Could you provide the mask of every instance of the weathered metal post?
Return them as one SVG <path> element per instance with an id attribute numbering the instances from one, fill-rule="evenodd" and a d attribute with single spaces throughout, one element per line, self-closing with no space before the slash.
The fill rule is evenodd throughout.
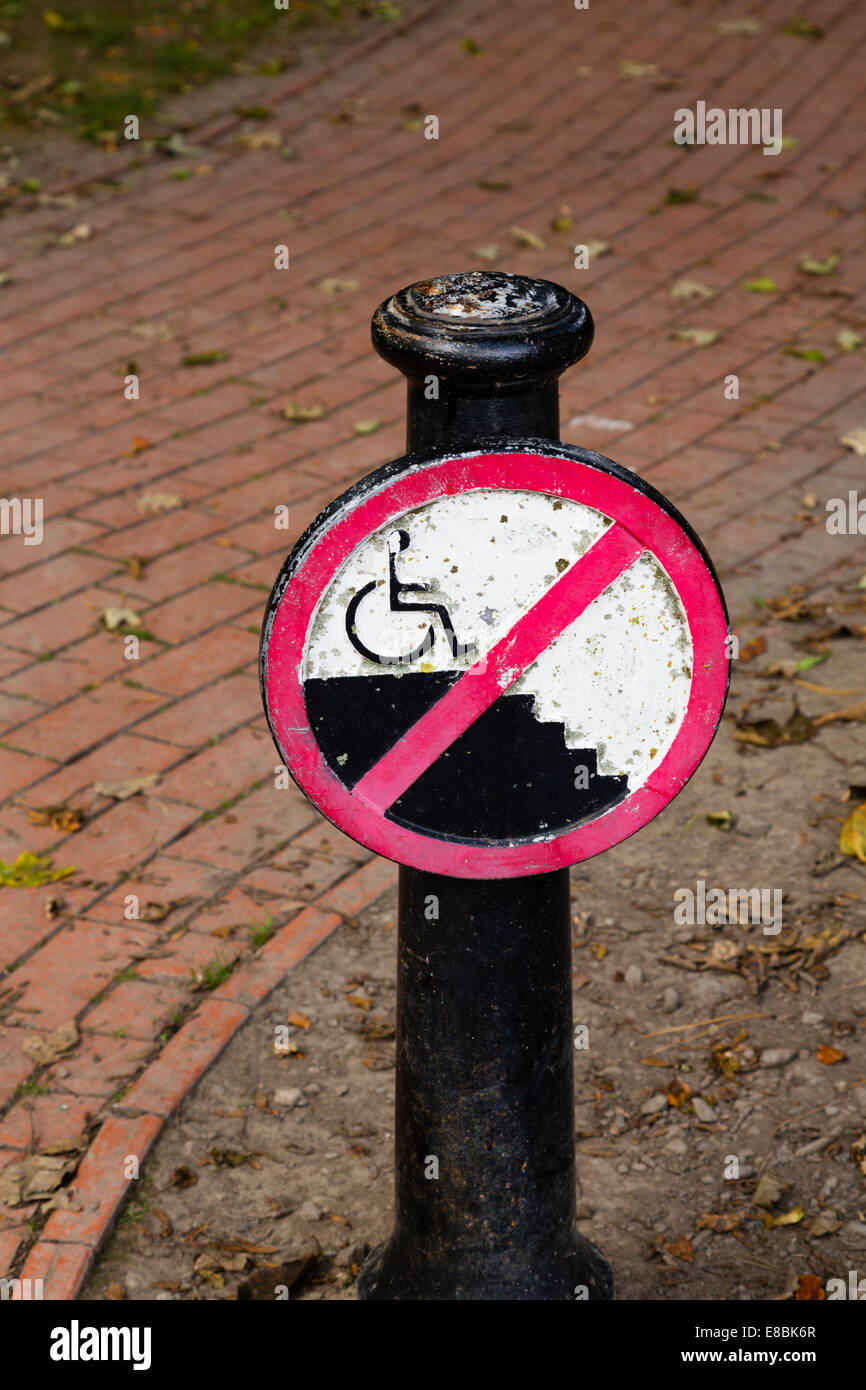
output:
<path id="1" fill-rule="evenodd" d="M 592 344 L 593 324 L 586 306 L 560 285 L 518 276 L 470 271 L 410 286 L 380 306 L 373 319 L 373 344 L 408 380 L 408 452 L 360 481 L 321 514 L 293 549 L 271 594 L 262 634 L 262 685 L 268 720 L 284 761 L 303 790 L 344 832 L 400 864 L 396 1089 L 396 1208 L 393 1235 L 363 1266 L 360 1298 L 394 1300 L 559 1300 L 612 1298 L 611 1269 L 576 1227 L 569 866 L 620 843 L 660 812 L 692 775 L 711 742 L 723 710 L 729 671 L 728 624 L 721 592 L 702 543 L 668 500 L 613 461 L 559 441 L 557 379 Z"/>
<path id="2" fill-rule="evenodd" d="M 606 1261 L 577 1231 L 573 1080 L 571 920 L 569 870 L 499 880 L 460 880 L 405 866 L 400 868 L 395 1142 L 396 1210 L 394 1235 L 366 1264 L 359 1286 L 362 1299 L 573 1299 L 579 1286 L 593 1298 L 612 1298 L 612 1276 Z M 593 322 L 583 302 L 545 282 L 493 274 L 452 275 L 404 290 L 380 307 L 372 323 L 375 350 L 408 378 L 407 453 L 504 447 L 513 439 L 559 440 L 558 376 L 590 350 Z M 435 1158 L 439 1177 L 428 1177 Z"/>

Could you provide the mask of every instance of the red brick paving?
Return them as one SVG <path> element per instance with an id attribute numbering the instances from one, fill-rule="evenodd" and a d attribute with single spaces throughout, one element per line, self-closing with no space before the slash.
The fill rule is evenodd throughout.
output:
<path id="1" fill-rule="evenodd" d="M 336 491 L 402 449 L 403 385 L 369 350 L 368 321 L 375 304 L 399 286 L 445 270 L 485 265 L 476 248 L 496 244 L 499 267 L 562 281 L 587 298 L 598 325 L 593 354 L 562 382 L 563 435 L 635 467 L 682 506 L 719 564 L 733 615 L 750 610 L 752 597 L 855 572 L 863 540 L 824 534 L 822 503 L 862 484 L 863 465 L 838 439 L 866 421 L 862 352 L 844 353 L 835 340 L 842 327 L 866 335 L 862 237 L 862 15 L 854 0 L 814 0 L 808 16 L 825 28 L 820 42 L 779 32 L 797 6 L 777 0 L 760 7 L 757 39 L 714 33 L 728 5 L 670 6 L 655 0 L 578 12 L 551 2 L 528 11 L 515 0 L 433 1 L 414 23 L 383 34 L 312 79 L 260 91 L 298 158 L 237 151 L 235 117 L 210 123 L 207 176 L 177 183 L 161 160 L 124 174 L 123 191 L 86 202 L 94 238 L 71 249 L 34 249 L 34 231 L 54 237 L 83 215 L 48 206 L 5 222 L 13 281 L 3 292 L 0 446 L 7 495 L 44 497 L 43 545 L 5 536 L 0 547 L 0 855 L 46 851 L 78 872 L 63 883 L 0 892 L 0 1140 L 7 1161 L 93 1118 L 101 1127 L 74 1180 L 82 1211 L 53 1213 L 19 1272 L 45 1279 L 48 1298 L 73 1297 L 127 1190 L 122 1157 L 146 1150 L 161 1125 L 255 1005 L 303 955 L 392 882 L 394 872 L 324 825 L 298 793 L 273 788 L 275 756 L 262 716 L 256 679 L 257 635 L 266 593 L 288 548 Z M 674 147 L 673 111 L 701 99 L 720 107 L 779 106 L 793 145 L 772 159 L 749 147 Z M 49 1069 L 34 1069 L 20 1042 L 76 1017 L 83 1039 Z M 132 607 L 154 640 L 142 640 L 137 660 L 98 621 L 105 606 Z M 27 811 L 68 799 L 86 813 L 84 828 L 70 835 L 30 824 Z M 29 1206 L 0 1223 L 0 1271 L 27 1253 Z M 107 801 L 92 785 L 155 772 L 160 779 L 144 798 Z M 191 973 L 217 958 L 237 966 L 212 994 L 190 990 Z M 327 406 L 323 420 L 293 426 L 280 413 L 290 400 Z M 611 245 L 586 271 L 573 269 L 573 245 L 598 238 Z M 441 119 L 438 142 L 411 128 L 414 102 Z M 118 363 L 137 361 L 141 400 L 124 401 Z M 840 256 L 835 276 L 804 276 L 799 259 Z M 671 291 L 682 278 L 710 285 L 714 298 L 681 301 Z M 221 364 L 184 369 L 184 354 L 217 348 L 230 354 Z M 146 493 L 172 494 L 182 505 L 155 515 L 141 510 Z M 721 335 L 702 349 L 672 336 L 691 326 Z M 544 238 L 544 251 L 518 247 L 509 229 L 517 224 Z M 268 917 L 276 932 L 255 952 L 246 927 Z M 123 916 L 131 893 L 159 917 L 148 922 Z M 359 281 L 358 290 L 326 295 L 324 277 Z M 290 245 L 291 271 L 273 270 L 273 247 Z M 729 373 L 740 377 L 740 400 L 725 401 L 721 384 Z M 641 79 L 622 74 L 625 60 L 657 66 Z M 549 229 L 563 202 L 573 209 L 570 229 Z M 760 276 L 779 286 L 771 295 L 742 288 Z M 274 507 L 289 505 L 289 530 L 275 529 Z M 352 425 L 373 417 L 383 425 L 359 438 Z M 693 202 L 671 202 L 669 189 L 695 189 Z M 811 491 L 820 500 L 811 522 L 800 499 Z M 48 896 L 63 898 L 60 916 L 45 915 Z M 471 57 L 459 45 L 470 34 L 483 51 Z M 160 1052 L 160 1037 L 192 1011 Z M 620 424 L 569 423 L 588 415 Z M 820 363 L 794 355 L 819 348 Z"/>

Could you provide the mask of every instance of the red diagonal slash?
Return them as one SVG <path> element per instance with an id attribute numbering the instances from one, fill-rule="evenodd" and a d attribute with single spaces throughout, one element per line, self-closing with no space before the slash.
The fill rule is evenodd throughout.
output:
<path id="1" fill-rule="evenodd" d="M 643 544 L 618 524 L 612 525 L 515 624 L 484 658 L 468 669 L 449 690 L 355 785 L 354 792 L 381 815 L 517 680 L 566 627 L 590 605 L 645 549 Z"/>

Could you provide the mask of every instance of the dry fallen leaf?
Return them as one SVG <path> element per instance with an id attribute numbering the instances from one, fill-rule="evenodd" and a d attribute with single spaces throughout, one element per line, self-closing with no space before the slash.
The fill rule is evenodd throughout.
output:
<path id="1" fill-rule="evenodd" d="M 50 1197 L 57 1189 L 66 1175 L 74 1170 L 80 1160 L 77 1155 L 71 1158 L 36 1154 L 28 1157 L 20 1163 L 7 1166 L 0 1175 L 0 1204 L 11 1206 Z"/>
<path id="2" fill-rule="evenodd" d="M 90 239 L 93 234 L 92 229 L 87 223 L 82 223 L 75 226 L 67 232 L 61 235 L 57 240 L 57 245 L 67 247 L 74 245 L 79 242 Z"/>
<path id="3" fill-rule="evenodd" d="M 765 1229 L 773 1229 L 777 1227 L 797 1224 L 803 1220 L 804 1216 L 804 1212 L 802 1207 L 797 1207 L 792 1210 L 777 1217 L 772 1215 L 770 1212 L 765 1212 L 763 1222 Z"/>
<path id="4" fill-rule="evenodd" d="M 719 332 L 700 328 L 685 328 L 670 335 L 675 339 L 690 342 L 699 347 L 709 346 L 716 342 L 720 336 Z"/>
<path id="5" fill-rule="evenodd" d="M 841 853 L 855 857 L 866 864 L 866 802 L 854 809 L 843 824 L 840 836 L 839 848 Z"/>
<path id="6" fill-rule="evenodd" d="M 44 1039 L 35 1034 L 24 1038 L 21 1045 L 23 1052 L 39 1065 L 46 1065 L 52 1062 L 75 1046 L 80 1039 L 74 1020 L 59 1026 Z"/>
<path id="7" fill-rule="evenodd" d="M 788 1188 L 788 1184 L 783 1180 L 770 1172 L 764 1172 L 759 1180 L 752 1199 L 755 1204 L 762 1207 L 769 1208 L 777 1202 Z"/>
<path id="8" fill-rule="evenodd" d="M 743 1212 L 720 1213 L 722 1214 L 703 1213 L 696 1223 L 698 1229 L 706 1229 L 718 1233 L 728 1233 L 735 1230 L 742 1222 Z"/>
<path id="9" fill-rule="evenodd" d="M 734 727 L 734 738 L 739 741 L 751 744 L 758 747 L 773 748 L 787 744 L 798 744 L 812 739 L 817 733 L 816 723 L 802 713 L 795 702 L 792 714 L 783 726 L 771 718 L 754 721 L 739 721 Z"/>
<path id="10" fill-rule="evenodd" d="M 739 656 L 739 660 L 745 662 L 749 662 L 756 656 L 761 654 L 766 650 L 767 644 L 767 640 L 762 634 L 753 638 L 740 649 Z"/>
<path id="11" fill-rule="evenodd" d="M 866 722 L 866 701 L 861 703 L 849 706 L 817 716 L 814 722 L 818 725 L 836 722 Z"/>
<path id="12" fill-rule="evenodd" d="M 825 276 L 833 274 L 836 270 L 840 261 L 840 255 L 831 255 L 822 261 L 807 255 L 798 262 L 798 269 L 804 273 L 816 276 Z"/>
<path id="13" fill-rule="evenodd" d="M 124 458 L 134 457 L 143 452 L 153 447 L 152 442 L 142 436 L 135 435 L 131 447 L 120 456 Z"/>
<path id="14" fill-rule="evenodd" d="M 330 294 L 353 293 L 360 289 L 360 281 L 353 279 L 347 279 L 336 277 L 326 277 L 319 282 L 318 287 L 320 291 Z"/>
<path id="15" fill-rule="evenodd" d="M 686 279 L 681 279 L 675 283 L 671 291 L 672 297 L 678 300 L 705 299 L 712 299 L 716 293 L 712 288 L 697 281 Z"/>
<path id="16" fill-rule="evenodd" d="M 810 1239 L 816 1239 L 828 1235 L 833 1234 L 840 1229 L 843 1223 L 837 1219 L 828 1211 L 821 1211 L 809 1224 L 806 1230 Z"/>
<path id="17" fill-rule="evenodd" d="M 261 130 L 263 131 L 247 132 L 239 134 L 235 137 L 236 144 L 242 148 L 251 151 L 278 149 L 282 146 L 283 138 L 280 132 L 275 130 Z"/>
<path id="18" fill-rule="evenodd" d="M 847 1060 L 847 1054 L 841 1050 L 825 1044 L 820 1046 L 817 1050 L 816 1055 L 818 1061 L 825 1065 L 832 1065 L 842 1061 Z"/>
<path id="19" fill-rule="evenodd" d="M 677 1258 L 691 1263 L 694 1262 L 694 1253 L 691 1240 L 686 1237 L 682 1237 L 667 1245 L 668 1251 Z"/>
<path id="20" fill-rule="evenodd" d="M 864 339 L 861 335 L 854 331 L 849 329 L 843 329 L 837 335 L 835 341 L 838 346 L 845 352 L 853 352 L 858 350 L 864 343 Z"/>
<path id="21" fill-rule="evenodd" d="M 142 622 L 141 616 L 133 610 L 119 607 L 108 607 L 99 613 L 99 619 L 108 631 L 115 631 L 124 626 L 135 628 L 140 627 Z"/>
<path id="22" fill-rule="evenodd" d="M 311 1026 L 311 1020 L 305 1013 L 293 1010 L 288 1017 L 288 1022 L 290 1025 L 304 1029 L 309 1029 Z"/>
<path id="23" fill-rule="evenodd" d="M 81 1211 L 82 1207 L 75 1202 L 71 1188 L 58 1187 L 50 1198 L 42 1203 L 41 1211 L 43 1215 L 55 1210 L 62 1210 Z"/>
<path id="24" fill-rule="evenodd" d="M 94 782 L 92 789 L 94 794 L 121 801 L 146 792 L 160 780 L 158 774 L 148 774 L 148 775 L 130 778 L 124 781 L 114 783 L 106 782 Z"/>
<path id="25" fill-rule="evenodd" d="M 546 249 L 546 244 L 542 238 L 530 230 L 522 228 L 518 226 L 513 226 L 509 229 L 512 237 L 517 245 L 529 248 L 538 251 L 542 251 Z"/>
<path id="26" fill-rule="evenodd" d="M 295 402 L 290 402 L 281 413 L 282 417 L 294 423 L 305 423 L 323 418 L 326 413 L 326 408 L 322 403 L 306 407 L 300 405 Z"/>
<path id="27" fill-rule="evenodd" d="M 37 825 L 48 826 L 53 829 L 67 833 L 73 833 L 80 829 L 84 820 L 84 813 L 81 809 L 60 805 L 28 810 L 28 818 L 30 822 Z"/>
<path id="28" fill-rule="evenodd" d="M 387 1040 L 395 1037 L 395 1025 L 380 1017 L 375 1017 L 362 1023 L 360 1030 L 360 1036 L 366 1040 Z"/>
<path id="29" fill-rule="evenodd" d="M 799 1275 L 798 1287 L 795 1297 L 795 1301 L 817 1301 L 825 1299 L 825 1292 L 819 1276 L 812 1274 Z"/>
<path id="30" fill-rule="evenodd" d="M 629 59 L 625 59 L 620 64 L 620 75 L 640 79 L 657 75 L 658 71 L 657 65 L 652 63 L 642 63 Z"/>
<path id="31" fill-rule="evenodd" d="M 667 1098 L 670 1105 L 679 1108 L 686 1102 L 691 1094 L 691 1087 L 677 1078 L 668 1085 L 666 1092 Z"/>
<path id="32" fill-rule="evenodd" d="M 585 246 L 589 261 L 591 262 L 595 259 L 599 259 L 609 253 L 612 249 L 612 244 L 603 240 L 590 238 L 581 245 Z"/>
<path id="33" fill-rule="evenodd" d="M 142 513 L 159 513 L 178 508 L 183 506 L 183 499 L 178 495 L 160 492 L 141 494 L 137 499 L 137 509 Z"/>
<path id="34" fill-rule="evenodd" d="M 174 1170 L 169 1185 L 175 1187 L 182 1189 L 195 1185 L 198 1181 L 198 1176 L 188 1165 L 181 1165 Z"/>
<path id="35" fill-rule="evenodd" d="M 762 26 L 759 20 L 752 17 L 745 17 L 740 19 L 728 21 L 720 21 L 713 25 L 714 32 L 724 36 L 754 37 L 762 31 Z"/>
<path id="36" fill-rule="evenodd" d="M 866 457 L 866 427 L 857 427 L 846 434 L 839 439 L 839 443 L 853 451 L 859 457 Z"/>

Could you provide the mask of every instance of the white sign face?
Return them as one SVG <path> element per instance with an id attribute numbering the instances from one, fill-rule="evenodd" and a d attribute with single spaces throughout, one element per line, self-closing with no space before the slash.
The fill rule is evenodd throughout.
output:
<path id="1" fill-rule="evenodd" d="M 436 499 L 396 517 L 364 540 L 340 567 L 318 603 L 303 656 L 301 682 L 364 677 L 399 681 L 408 673 L 484 671 L 483 659 L 574 563 L 614 525 L 611 518 L 578 502 L 538 492 L 482 488 Z M 668 751 L 685 717 L 691 686 L 693 655 L 688 620 L 663 564 L 644 550 L 553 639 L 508 689 L 508 694 L 533 696 L 536 721 L 563 724 L 565 745 L 574 750 L 594 748 L 598 774 L 627 775 L 630 786 L 644 782 Z M 346 622 L 354 599 L 365 592 Z M 392 594 L 392 573 L 400 588 Z"/>
<path id="2" fill-rule="evenodd" d="M 544 454 L 527 448 L 444 457 L 372 474 L 326 511 L 297 544 L 275 587 L 263 629 L 262 678 L 267 714 L 278 746 L 298 783 L 333 822 L 362 843 L 404 864 L 460 877 L 493 878 L 544 872 L 589 858 L 628 837 L 662 810 L 694 772 L 711 741 L 723 709 L 729 672 L 727 617 L 718 584 L 697 538 L 664 498 L 609 463 L 578 451 Z"/>

